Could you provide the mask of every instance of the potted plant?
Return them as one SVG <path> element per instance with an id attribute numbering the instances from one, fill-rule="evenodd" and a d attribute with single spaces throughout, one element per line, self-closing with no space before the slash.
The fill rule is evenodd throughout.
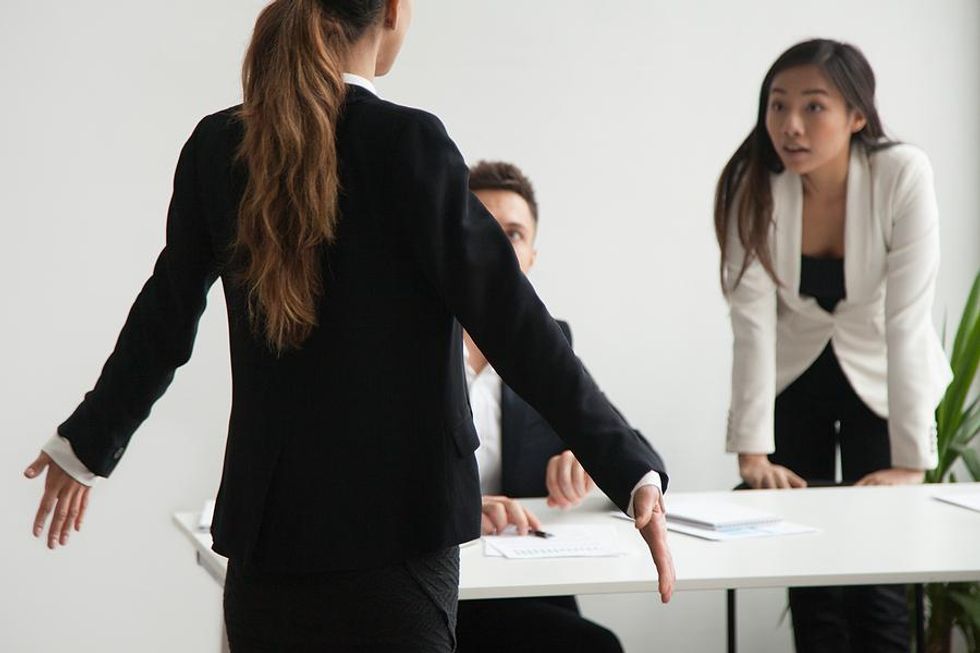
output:
<path id="1" fill-rule="evenodd" d="M 938 466 L 926 474 L 926 483 L 957 482 L 957 477 L 953 467 L 960 461 L 974 481 L 980 481 L 980 454 L 972 443 L 980 431 L 980 397 L 970 397 L 980 361 L 980 272 L 974 281 L 955 336 L 950 356 L 953 379 L 936 411 Z M 958 629 L 964 635 L 970 653 L 980 652 L 980 582 L 930 583 L 924 589 L 928 604 L 926 647 L 927 653 L 947 653 L 951 652 L 953 629 Z"/>

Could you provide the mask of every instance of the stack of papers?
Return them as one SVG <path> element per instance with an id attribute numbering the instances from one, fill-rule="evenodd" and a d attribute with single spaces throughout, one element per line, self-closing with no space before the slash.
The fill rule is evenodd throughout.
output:
<path id="1" fill-rule="evenodd" d="M 563 525 L 550 525 L 545 528 L 553 537 L 543 538 L 531 535 L 521 536 L 511 527 L 500 535 L 483 537 L 485 556 L 515 559 L 527 559 L 581 557 L 602 557 L 623 555 L 624 551 L 619 544 L 616 530 L 613 526 L 591 525 L 587 526 Z"/>
<path id="2" fill-rule="evenodd" d="M 716 530 L 726 530 L 775 524 L 782 520 L 779 516 L 760 510 L 744 507 L 734 503 L 700 496 L 687 496 L 670 501 L 667 521 L 692 527 Z"/>
<path id="3" fill-rule="evenodd" d="M 691 495 L 679 497 L 667 497 L 667 524 L 668 530 L 714 541 L 723 541 L 759 537 L 801 534 L 819 532 L 815 528 L 783 520 L 776 515 L 712 497 Z M 609 514 L 622 519 L 633 521 L 630 517 L 619 511 L 614 511 Z"/>
<path id="4" fill-rule="evenodd" d="M 672 501 L 668 498 L 667 525 L 669 530 L 711 540 L 720 541 L 769 536 L 798 534 L 816 532 L 815 528 L 785 521 L 777 515 L 708 496 L 683 496 Z"/>

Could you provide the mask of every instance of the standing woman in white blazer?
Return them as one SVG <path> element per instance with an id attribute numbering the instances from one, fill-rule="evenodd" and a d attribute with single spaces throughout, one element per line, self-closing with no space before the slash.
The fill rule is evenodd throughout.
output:
<path id="1" fill-rule="evenodd" d="M 950 369 L 930 317 L 939 258 L 937 211 L 930 162 L 921 150 L 886 139 L 875 105 L 875 76 L 865 57 L 854 46 L 829 40 L 812 40 L 795 45 L 777 59 L 762 82 L 756 126 L 722 171 L 716 194 L 714 223 L 721 250 L 722 285 L 729 302 L 734 341 L 731 401 L 726 450 L 737 453 L 741 477 L 752 488 L 789 488 L 836 481 L 836 451 L 840 448 L 842 482 L 860 485 L 918 484 L 937 461 L 933 412 L 950 379 Z M 797 651 L 908 651 L 908 617 L 903 585 L 842 588 L 794 588 L 789 591 Z"/>

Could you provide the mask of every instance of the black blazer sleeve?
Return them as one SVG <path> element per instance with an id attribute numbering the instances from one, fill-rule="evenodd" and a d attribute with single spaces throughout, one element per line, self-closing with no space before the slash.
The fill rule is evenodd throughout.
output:
<path id="1" fill-rule="evenodd" d="M 496 222 L 467 187 L 468 171 L 461 155 L 436 117 L 416 111 L 405 125 L 393 160 L 404 164 L 392 172 L 392 179 L 401 184 L 404 237 L 409 241 L 424 276 L 475 341 L 504 381 L 533 406 L 567 443 L 597 483 L 620 508 L 626 510 L 635 483 L 651 469 L 660 472 L 664 490 L 668 480 L 658 459 L 604 396 L 573 351 L 561 331 L 520 270 L 511 246 Z"/>
<path id="2" fill-rule="evenodd" d="M 504 383 L 501 393 L 501 432 L 502 448 L 501 491 L 504 495 L 518 498 L 547 496 L 546 477 L 547 464 L 552 457 L 566 450 L 567 446 L 544 419 L 520 397 Z M 557 322 L 569 343 L 573 346 L 572 331 L 566 322 L 559 320 Z M 643 443 L 650 448 L 657 461 L 657 470 L 664 470 L 663 461 L 644 438 Z"/>
<path id="3" fill-rule="evenodd" d="M 552 457 L 565 451 L 568 447 L 542 416 L 529 405 L 506 384 L 501 385 L 501 494 L 518 498 L 547 496 L 546 477 L 547 464 Z M 570 327 L 565 321 L 556 320 L 569 343 L 573 345 Z"/>
<path id="4" fill-rule="evenodd" d="M 97 383 L 70 417 L 58 427 L 58 433 L 69 441 L 77 457 L 96 475 L 109 476 L 137 427 L 146 419 L 153 404 L 169 386 L 176 368 L 189 360 L 199 320 L 205 306 L 207 293 L 217 276 L 218 271 L 196 180 L 196 143 L 201 128 L 200 124 L 183 148 L 178 161 L 166 226 L 166 245 L 158 257 L 152 274 L 135 300 L 112 353 L 105 364 Z"/>

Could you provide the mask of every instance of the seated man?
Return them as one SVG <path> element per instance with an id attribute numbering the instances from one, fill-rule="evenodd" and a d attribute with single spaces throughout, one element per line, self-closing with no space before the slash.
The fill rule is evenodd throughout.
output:
<path id="1" fill-rule="evenodd" d="M 483 533 L 492 534 L 512 524 L 522 530 L 541 527 L 536 517 L 517 502 L 514 498 L 547 496 L 549 506 L 567 508 L 578 504 L 593 487 L 593 481 L 545 420 L 506 385 L 494 371 L 468 334 L 464 334 L 464 353 L 469 397 L 480 444 L 476 453 L 483 496 Z M 460 601 L 457 628 L 458 653 L 497 652 L 622 652 L 621 644 L 611 631 L 580 616 L 574 596 Z M 534 244 L 538 221 L 537 207 L 531 183 L 515 165 L 501 162 L 481 162 L 471 169 L 469 187 L 497 220 L 512 243 L 522 271 L 527 274 L 537 256 Z M 571 332 L 566 322 L 558 323 L 571 344 Z"/>

